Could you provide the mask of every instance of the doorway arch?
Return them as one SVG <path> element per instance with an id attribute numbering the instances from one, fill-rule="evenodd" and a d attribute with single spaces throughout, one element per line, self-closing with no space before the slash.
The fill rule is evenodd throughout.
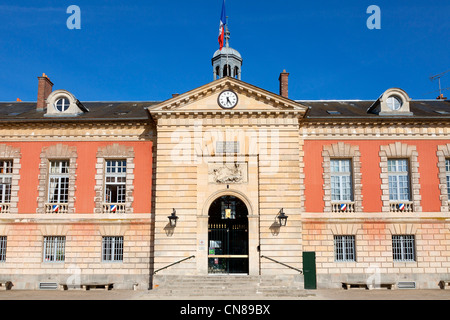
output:
<path id="1" fill-rule="evenodd" d="M 208 209 L 208 274 L 249 274 L 249 220 L 248 218 L 249 210 L 245 202 L 235 195 L 228 194 L 219 196 L 212 201 Z"/>

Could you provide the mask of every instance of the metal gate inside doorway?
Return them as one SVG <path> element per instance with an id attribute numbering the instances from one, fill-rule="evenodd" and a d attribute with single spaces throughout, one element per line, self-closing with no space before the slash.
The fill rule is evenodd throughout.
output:
<path id="1" fill-rule="evenodd" d="M 230 196 L 225 196 L 217 199 L 213 202 L 209 210 L 208 239 L 209 252 L 208 253 L 208 272 L 211 274 L 222 274 L 241 273 L 248 274 L 248 211 L 244 203 L 236 197 Z"/>

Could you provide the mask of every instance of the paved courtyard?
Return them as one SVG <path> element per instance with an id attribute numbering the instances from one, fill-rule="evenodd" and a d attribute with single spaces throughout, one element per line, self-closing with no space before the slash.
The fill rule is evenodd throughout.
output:
<path id="1" fill-rule="evenodd" d="M 425 290 L 409 289 L 394 290 L 380 289 L 371 290 L 357 289 L 346 290 L 342 289 L 316 290 L 305 290 L 304 294 L 299 297 L 263 297 L 258 295 L 233 297 L 216 295 L 212 296 L 158 296 L 149 291 L 115 290 L 106 291 L 97 289 L 88 291 L 82 290 L 71 290 L 67 291 L 49 290 L 30 291 L 26 290 L 22 290 L 0 291 L 0 300 L 262 300 L 363 300 L 450 300 L 450 290 L 432 289 Z"/>

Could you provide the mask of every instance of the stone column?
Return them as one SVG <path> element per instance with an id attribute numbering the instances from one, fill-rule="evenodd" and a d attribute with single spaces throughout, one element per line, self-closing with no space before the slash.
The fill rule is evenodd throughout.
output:
<path id="1" fill-rule="evenodd" d="M 248 215 L 248 234 L 249 240 L 248 238 L 249 252 L 249 275 L 259 275 L 260 271 L 260 261 L 258 248 L 259 244 L 259 215 Z"/>
<path id="2" fill-rule="evenodd" d="M 209 215 L 197 215 L 197 252 L 196 256 L 197 270 L 197 275 L 208 275 L 208 261 L 207 263 L 208 255 L 208 221 Z"/>

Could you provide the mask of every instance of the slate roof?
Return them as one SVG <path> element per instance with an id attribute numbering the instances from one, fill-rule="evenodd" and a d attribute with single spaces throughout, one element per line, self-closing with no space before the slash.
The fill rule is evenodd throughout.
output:
<path id="1" fill-rule="evenodd" d="M 413 115 L 411 116 L 402 116 L 396 115 L 388 116 L 384 115 L 382 116 L 367 111 L 376 101 L 360 100 L 322 100 L 311 101 L 297 100 L 295 101 L 309 108 L 305 118 L 308 120 L 342 119 L 347 118 L 375 119 L 399 118 L 406 119 L 450 119 L 450 100 L 414 100 L 410 101 L 410 110 Z"/>
<path id="2" fill-rule="evenodd" d="M 112 121 L 139 120 L 141 121 L 150 119 L 148 112 L 145 108 L 160 103 L 159 102 L 82 102 L 83 106 L 87 108 L 89 112 L 74 116 L 45 116 L 46 111 L 36 111 L 36 102 L 0 102 L 0 122 L 19 122 L 52 121 Z"/>
<path id="3" fill-rule="evenodd" d="M 142 121 L 149 120 L 151 117 L 146 109 L 161 103 L 158 101 L 149 101 L 145 102 L 81 102 L 90 111 L 76 116 L 45 116 L 45 112 L 36 110 L 36 102 L 0 102 L 0 122 L 27 122 L 66 121 L 70 122 L 83 121 Z M 305 118 L 306 121 L 319 121 L 331 119 L 337 120 L 352 119 L 375 119 L 398 118 L 401 117 L 397 115 L 391 116 L 381 116 L 373 113 L 369 113 L 368 110 L 376 101 L 361 100 L 294 100 L 297 102 L 309 108 Z M 446 119 L 450 120 L 450 100 L 412 100 L 410 103 L 410 111 L 414 114 L 411 116 L 401 116 L 402 119 L 428 120 L 439 120 Z"/>

